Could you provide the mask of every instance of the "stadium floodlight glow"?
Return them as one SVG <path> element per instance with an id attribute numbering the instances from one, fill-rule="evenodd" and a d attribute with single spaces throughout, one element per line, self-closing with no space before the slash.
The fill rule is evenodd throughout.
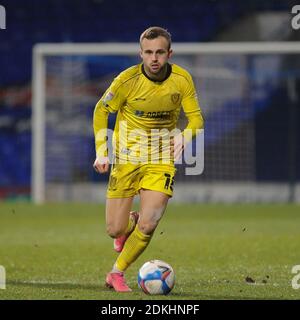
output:
<path id="1" fill-rule="evenodd" d="M 32 80 L 32 162 L 31 195 L 34 203 L 43 203 L 46 199 L 46 159 L 47 155 L 46 140 L 46 121 L 47 89 L 46 82 L 48 67 L 46 60 L 52 57 L 89 56 L 122 56 L 137 57 L 140 49 L 138 43 L 45 43 L 43 44 L 36 44 L 33 49 Z M 205 55 L 212 59 L 216 56 L 221 55 L 227 56 L 237 55 L 296 54 L 300 54 L 300 42 L 240 42 L 228 43 L 173 43 L 174 59 L 178 57 L 180 66 L 184 56 L 193 56 L 192 62 L 189 62 L 193 76 L 205 75 L 209 78 L 208 81 L 210 88 L 216 84 L 221 86 L 217 89 L 211 90 L 211 99 L 224 99 L 228 97 L 228 91 L 226 86 L 229 78 L 232 82 L 232 90 L 241 83 L 240 73 L 233 71 L 223 65 L 218 64 L 205 67 L 205 63 L 199 67 L 195 62 L 199 62 Z M 219 171 L 228 174 L 223 170 L 222 165 L 231 165 L 235 171 L 239 169 L 233 164 L 229 164 L 230 159 L 222 159 L 211 169 L 215 172 Z M 241 139 L 232 141 L 232 145 L 238 145 L 244 153 L 244 157 L 247 157 L 248 153 L 253 151 L 244 148 L 242 138 L 234 137 L 236 139 Z M 62 75 L 71 86 L 74 78 L 74 73 L 63 72 L 60 69 Z M 69 100 L 75 99 L 67 89 L 65 90 Z M 199 90 L 200 97 L 207 88 Z M 53 146 L 57 148 L 56 153 L 62 152 L 58 146 Z M 203 106 L 203 97 L 200 98 L 200 106 Z M 242 80 L 247 81 L 247 76 L 243 75 Z M 214 100 L 209 107 L 215 107 Z M 76 92 L 80 97 L 80 87 Z M 204 82 L 201 79 L 198 83 Z M 70 105 L 72 101 L 67 101 Z M 221 127 L 223 122 L 219 122 Z M 55 98 L 55 92 L 52 97 Z M 214 139 L 213 135 L 210 139 Z M 216 95 L 215 90 L 218 91 Z"/>

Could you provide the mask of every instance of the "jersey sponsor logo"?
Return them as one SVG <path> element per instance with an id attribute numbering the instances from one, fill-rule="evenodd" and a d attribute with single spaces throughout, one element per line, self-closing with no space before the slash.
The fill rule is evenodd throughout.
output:
<path id="1" fill-rule="evenodd" d="M 171 101 L 175 104 L 177 104 L 179 100 L 180 96 L 180 94 L 179 93 L 175 93 L 171 95 Z"/>
<path id="2" fill-rule="evenodd" d="M 139 98 L 135 98 L 134 101 L 144 101 L 147 99 L 145 98 L 137 97 Z"/>
<path id="3" fill-rule="evenodd" d="M 170 119 L 171 115 L 170 111 L 160 111 L 156 112 L 148 112 L 146 116 L 147 118 L 164 119 Z"/>
<path id="4" fill-rule="evenodd" d="M 144 111 L 139 110 L 135 110 L 135 115 L 139 117 L 149 118 L 160 119 L 170 119 L 171 115 L 170 111 L 166 111 L 150 112 L 145 113 Z"/>

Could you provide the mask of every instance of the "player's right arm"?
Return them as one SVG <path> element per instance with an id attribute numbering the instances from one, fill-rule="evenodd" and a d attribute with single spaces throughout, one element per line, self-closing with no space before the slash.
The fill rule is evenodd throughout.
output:
<path id="1" fill-rule="evenodd" d="M 108 116 L 110 112 L 117 112 L 124 103 L 126 98 L 124 92 L 121 79 L 117 77 L 106 91 L 99 101 L 97 103 L 94 110 L 93 125 L 95 140 L 96 158 L 93 165 L 94 169 L 99 173 L 104 173 L 108 171 L 109 167 L 109 163 L 107 143 L 108 136 L 107 134 L 108 120 Z"/>

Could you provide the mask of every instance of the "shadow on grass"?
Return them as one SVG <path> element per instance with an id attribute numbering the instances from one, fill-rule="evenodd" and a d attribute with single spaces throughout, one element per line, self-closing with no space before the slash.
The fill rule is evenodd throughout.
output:
<path id="1" fill-rule="evenodd" d="M 26 281 L 10 280 L 6 282 L 7 286 L 11 285 L 18 286 L 30 287 L 39 288 L 60 289 L 63 290 L 92 290 L 100 292 L 99 291 L 99 290 L 104 291 L 108 291 L 110 290 L 103 285 L 99 284 L 86 284 L 78 283 L 62 282 L 40 281 L 31 280 L 33 281 Z"/>
<path id="2" fill-rule="evenodd" d="M 153 296 L 146 295 L 136 289 L 126 297 L 141 300 L 205 300 L 269 300 L 270 298 L 266 297 L 264 298 L 260 298 L 252 296 L 241 295 L 237 296 L 229 295 L 228 296 L 222 295 L 214 295 L 204 294 L 192 292 L 172 292 L 166 296 L 159 296 L 161 295 Z M 15 286 L 26 287 L 30 287 L 42 289 L 65 290 L 91 290 L 100 293 L 115 293 L 110 289 L 105 287 L 105 285 L 100 283 L 98 284 L 90 284 L 76 283 L 62 282 L 30 281 L 11 280 L 7 281 L 7 286 L 11 285 Z M 271 299 L 278 300 L 284 299 L 281 297 L 272 297 Z M 116 300 L 120 294 L 116 293 Z M 68 294 L 66 293 L 66 299 Z"/>

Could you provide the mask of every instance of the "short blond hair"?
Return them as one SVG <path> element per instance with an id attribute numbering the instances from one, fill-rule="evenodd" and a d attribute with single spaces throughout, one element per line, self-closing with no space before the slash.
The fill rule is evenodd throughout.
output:
<path id="1" fill-rule="evenodd" d="M 160 36 L 164 37 L 168 42 L 168 50 L 170 50 L 171 46 L 171 34 L 165 29 L 160 27 L 154 26 L 155 27 L 150 27 L 143 32 L 140 37 L 140 47 L 143 39 L 147 39 L 149 40 L 158 38 Z"/>

